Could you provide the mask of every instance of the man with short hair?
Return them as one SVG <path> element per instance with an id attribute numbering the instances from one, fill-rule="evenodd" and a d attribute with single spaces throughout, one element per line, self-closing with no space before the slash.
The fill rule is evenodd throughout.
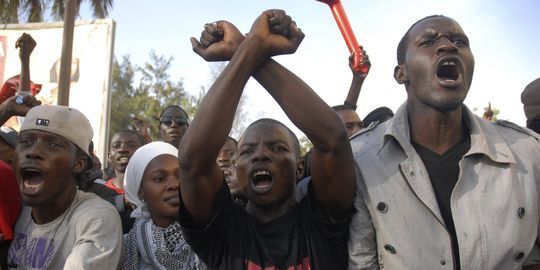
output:
<path id="1" fill-rule="evenodd" d="M 123 185 L 124 174 L 129 161 L 134 152 L 144 143 L 138 133 L 132 130 L 126 129 L 114 133 L 111 139 L 108 156 L 108 160 L 115 173 L 115 177 L 108 180 L 105 184 L 108 187 L 114 190 L 119 194 L 124 194 Z"/>
<path id="2" fill-rule="evenodd" d="M 222 171 L 231 194 L 234 200 L 241 205 L 245 206 L 246 202 L 243 193 L 246 183 L 241 183 L 236 176 L 236 160 L 237 148 L 238 144 L 237 140 L 229 136 L 224 144 L 220 150 L 218 155 L 217 162 L 219 167 Z"/>
<path id="3" fill-rule="evenodd" d="M 347 131 L 348 136 L 350 137 L 358 132 L 362 129 L 362 121 L 354 109 L 346 105 L 338 105 L 332 107 L 339 117 L 345 127 Z"/>
<path id="4" fill-rule="evenodd" d="M 269 10 L 260 15 L 245 38 L 234 25 L 224 21 L 206 25 L 200 43 L 192 37 L 193 50 L 207 60 L 231 60 L 227 66 L 209 90 L 182 141 L 179 149 L 181 192 L 179 216 L 185 238 L 193 249 L 210 269 L 345 269 L 347 261 L 346 244 L 348 237 L 348 226 L 354 194 L 354 164 L 346 132 L 336 114 L 300 79 L 270 58 L 275 55 L 293 53 L 299 45 L 304 35 L 283 11 Z M 236 170 L 239 181 L 246 182 L 245 195 L 248 200 L 247 206 L 243 208 L 232 201 L 223 175 L 216 162 L 220 148 L 224 145 L 232 125 L 236 108 L 248 79 L 253 75 L 275 99 L 294 124 L 308 136 L 313 143 L 312 178 L 307 195 L 298 203 L 295 197 L 296 180 L 302 175 L 302 165 L 298 140 L 292 131 L 276 120 L 262 119 L 253 123 L 247 128 L 239 141 Z"/>
<path id="5" fill-rule="evenodd" d="M 357 211 L 351 223 L 350 256 L 349 269 L 477 269 L 520 269 L 539 238 L 540 138 L 531 131 L 506 121 L 490 122 L 475 116 L 463 103 L 471 85 L 474 67 L 474 58 L 469 45 L 469 39 L 456 21 L 444 16 L 429 16 L 413 24 L 399 43 L 394 77 L 399 84 L 406 85 L 407 100 L 389 121 L 373 126 L 350 140 L 359 172 L 355 205 Z"/>
<path id="6" fill-rule="evenodd" d="M 129 232 L 134 223 L 134 219 L 130 216 L 132 212 L 133 208 L 127 201 L 125 198 L 124 185 L 124 174 L 130 159 L 138 148 L 144 144 L 143 140 L 139 134 L 132 130 L 126 129 L 114 133 L 111 139 L 108 157 L 109 163 L 114 171 L 116 176 L 106 181 L 96 180 L 97 183 L 102 184 L 116 193 L 118 195 L 114 197 L 113 202 L 120 215 L 122 223 L 122 230 L 124 234 Z M 110 197 L 106 199 L 110 202 Z"/>
<path id="7" fill-rule="evenodd" d="M 159 120 L 159 126 L 161 139 L 177 148 L 179 145 L 186 131 L 189 126 L 189 118 L 187 112 L 178 105 L 169 105 L 162 111 Z"/>
<path id="8" fill-rule="evenodd" d="M 120 220 L 113 206 L 91 193 L 87 193 L 77 189 L 77 177 L 86 169 L 89 158 L 88 147 L 93 135 L 92 128 L 87 118 L 78 110 L 62 106 L 36 106 L 29 111 L 21 127 L 20 142 L 15 149 L 15 170 L 23 201 L 25 205 L 15 227 L 14 239 L 8 252 L 8 267 L 19 269 L 113 269 L 118 267 L 121 255 L 122 240 Z"/>

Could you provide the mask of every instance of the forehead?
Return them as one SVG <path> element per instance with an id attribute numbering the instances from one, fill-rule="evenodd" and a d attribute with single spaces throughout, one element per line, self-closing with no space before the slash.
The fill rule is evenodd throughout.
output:
<path id="1" fill-rule="evenodd" d="M 48 141 L 58 141 L 70 146 L 75 147 L 76 147 L 70 140 L 60 135 L 59 135 L 45 131 L 39 130 L 23 130 L 25 131 L 21 131 L 19 137 L 23 138 L 24 137 L 33 137 Z"/>
<path id="2" fill-rule="evenodd" d="M 139 141 L 139 140 L 136 134 L 129 132 L 118 132 L 114 134 L 111 140 L 111 144 L 112 142 L 133 141 Z"/>
<path id="3" fill-rule="evenodd" d="M 187 116 L 180 108 L 176 107 L 170 107 L 164 111 L 162 115 L 162 118 L 173 118 L 171 117 L 180 118 L 187 118 Z"/>
<path id="4" fill-rule="evenodd" d="M 341 120 L 345 123 L 350 122 L 360 122 L 360 119 L 358 115 L 355 111 L 349 110 L 341 110 L 336 112 Z"/>
<path id="5" fill-rule="evenodd" d="M 252 125 L 246 129 L 243 135 L 238 144 L 239 147 L 247 143 L 255 143 L 259 141 L 282 141 L 286 143 L 290 146 L 292 146 L 292 139 L 290 134 L 288 130 L 283 126 L 277 123 L 267 122 L 263 122 Z"/>
<path id="6" fill-rule="evenodd" d="M 460 34 L 465 35 L 464 31 L 458 23 L 454 20 L 450 18 L 446 17 L 432 17 L 434 18 L 429 18 L 422 21 L 416 24 L 411 30 L 408 37 L 412 40 L 426 34 L 438 34 L 442 33 L 446 34 L 450 33 L 455 34 Z"/>
<path id="7" fill-rule="evenodd" d="M 225 143 L 222 148 L 222 150 L 235 150 L 237 147 L 236 143 L 232 140 L 229 137 Z"/>

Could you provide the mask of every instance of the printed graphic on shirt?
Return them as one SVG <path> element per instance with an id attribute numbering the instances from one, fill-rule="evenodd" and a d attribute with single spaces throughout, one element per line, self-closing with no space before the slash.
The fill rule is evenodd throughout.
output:
<path id="1" fill-rule="evenodd" d="M 20 268 L 18 267 L 34 269 L 46 269 L 53 257 L 56 250 L 56 247 L 53 239 L 42 237 L 29 238 L 29 236 L 25 233 L 16 233 L 8 254 L 8 264 L 10 268 Z"/>

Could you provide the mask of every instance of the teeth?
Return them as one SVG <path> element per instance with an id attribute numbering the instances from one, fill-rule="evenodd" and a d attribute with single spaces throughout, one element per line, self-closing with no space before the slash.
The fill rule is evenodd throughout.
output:
<path id="1" fill-rule="evenodd" d="M 24 182 L 25 188 L 37 189 L 39 188 L 41 184 L 32 184 L 34 185 L 27 183 L 29 182 L 24 181 L 26 182 Z"/>
<path id="2" fill-rule="evenodd" d="M 263 170 L 264 171 L 258 171 L 254 173 L 254 176 L 269 175 L 271 174 L 267 171 Z"/>
<path id="3" fill-rule="evenodd" d="M 442 65 L 451 65 L 455 66 L 457 64 L 453 61 L 446 61 L 442 63 L 444 64 Z"/>

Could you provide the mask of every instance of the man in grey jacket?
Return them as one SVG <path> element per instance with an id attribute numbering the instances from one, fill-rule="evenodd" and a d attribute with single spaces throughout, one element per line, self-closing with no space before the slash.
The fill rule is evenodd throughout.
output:
<path id="1" fill-rule="evenodd" d="M 350 256 L 349 269 L 376 269 L 385 267 L 389 269 L 520 269 L 538 240 L 539 222 L 540 137 L 529 130 L 508 122 L 488 122 L 474 115 L 463 103 L 472 82 L 474 59 L 467 36 L 455 20 L 443 16 L 429 16 L 413 24 L 399 43 L 397 54 L 398 63 L 394 71 L 395 81 L 406 86 L 407 100 L 399 109 L 391 120 L 364 130 L 351 139 L 352 148 L 359 171 L 355 204 L 357 211 L 351 223 Z"/>

